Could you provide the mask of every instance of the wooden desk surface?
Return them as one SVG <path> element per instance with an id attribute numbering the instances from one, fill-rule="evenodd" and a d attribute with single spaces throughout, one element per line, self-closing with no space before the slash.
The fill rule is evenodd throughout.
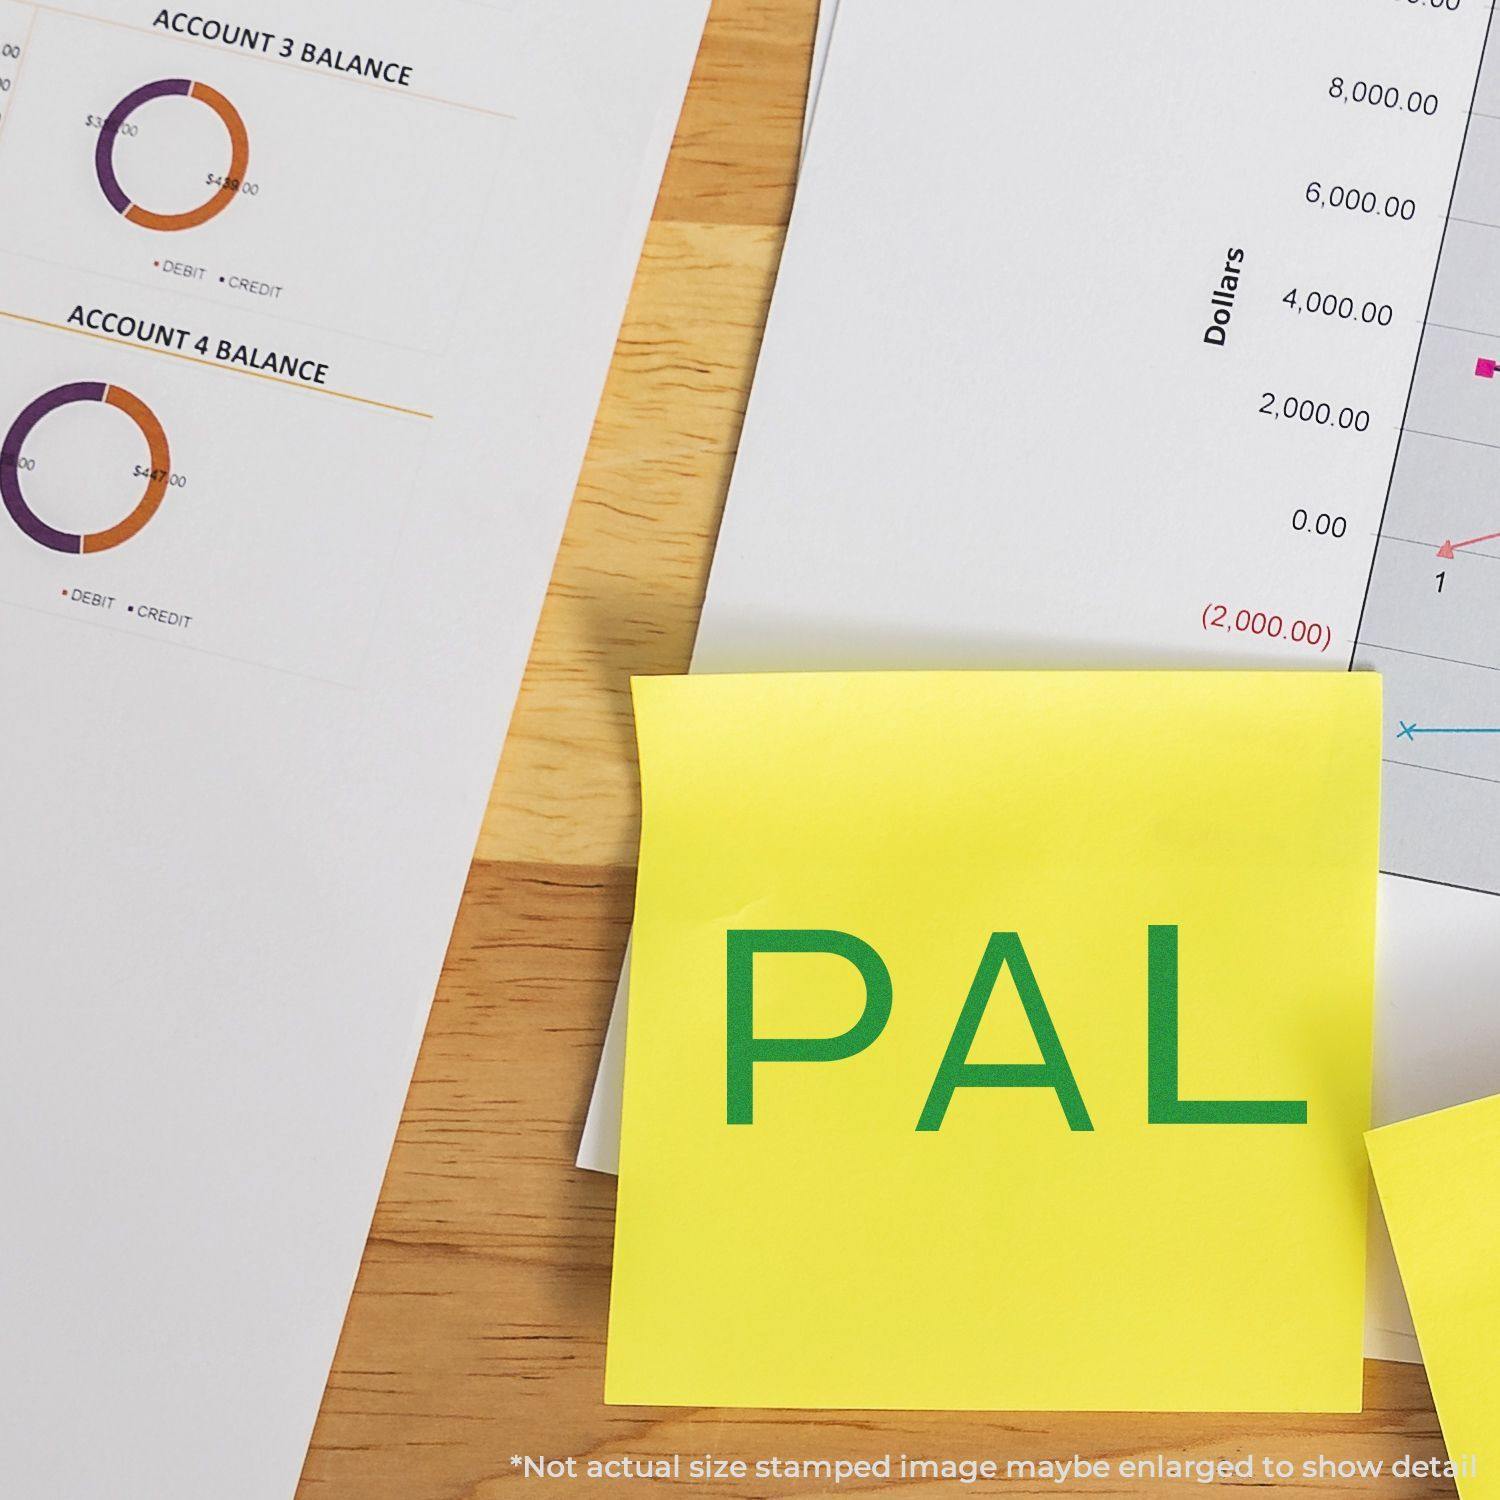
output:
<path id="1" fill-rule="evenodd" d="M 1422 1370 L 1370 1363 L 1363 1416 L 1284 1418 L 797 1414 L 605 1408 L 601 1396 L 615 1185 L 571 1166 L 629 923 L 637 817 L 628 677 L 685 669 L 793 192 L 816 0 L 716 0 L 641 264 L 299 1495 L 301 1500 L 490 1500 L 515 1493 L 591 1496 L 604 1486 L 523 1479 L 511 1456 L 703 1453 L 749 1457 L 1040 1457 L 1153 1455 L 1371 1459 L 1443 1452 Z M 1447 1482 L 1387 1480 L 1276 1485 L 1283 1495 L 1375 1489 L 1385 1496 L 1453 1493 Z M 749 1496 L 833 1494 L 815 1482 L 765 1481 L 661 1492 Z M 1091 1488 L 1102 1494 L 1194 1493 L 1193 1484 L 1125 1487 L 1113 1480 Z M 952 1483 L 882 1484 L 915 1495 L 956 1493 Z M 1006 1494 L 1057 1494 L 1055 1484 L 1005 1485 Z M 606 1492 L 641 1493 L 649 1486 L 631 1481 Z"/>

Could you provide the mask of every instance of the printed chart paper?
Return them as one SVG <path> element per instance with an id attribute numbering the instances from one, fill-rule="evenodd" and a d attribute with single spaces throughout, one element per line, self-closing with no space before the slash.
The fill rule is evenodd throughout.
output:
<path id="1" fill-rule="evenodd" d="M 947 674 L 638 679 L 636 691 L 644 802 L 607 1385 L 610 1402 L 704 1406 L 1100 1410 L 1358 1410 L 1360 1403 L 1368 1179 L 1360 1140 L 1369 1115 L 1381 684 L 1369 674 Z"/>
<path id="2" fill-rule="evenodd" d="M 953 0 L 931 9 L 869 0 L 839 16 L 715 562 L 693 667 L 699 671 L 970 667 L 1225 665 L 1376 669 L 1386 677 L 1384 870 L 1374 1113 L 1384 1122 L 1495 1093 L 1500 1037 L 1491 977 L 1500 969 L 1500 703 L 1492 629 L 1500 450 L 1500 285 L 1490 268 L 1500 245 L 1500 48 L 1487 44 L 1490 8 L 1210 0 L 1173 13 L 1065 2 L 1026 10 Z M 1417 1357 L 1387 1246 L 1379 1245 L 1371 1301 L 1371 1354 Z M 618 1070 L 603 1071 L 590 1122 L 588 1163 L 608 1167 L 619 1098 Z"/>
<path id="3" fill-rule="evenodd" d="M 1366 1140 L 1386 1222 L 1405 1283 L 1435 1403 L 1462 1500 L 1487 1500 L 1500 1495 L 1500 1381 L 1495 1358 L 1500 1328 L 1500 1098 L 1491 1098 L 1372 1131 Z"/>
<path id="4" fill-rule="evenodd" d="M 73 1500 L 276 1500 L 295 1487 L 707 7 L 706 0 L 658 0 L 647 8 L 531 0 L 259 0 L 212 14 L 130 0 L 0 1 L 0 869 L 0 998 L 9 1024 L 0 1059 L 1 1490 Z"/>
<path id="5" fill-rule="evenodd" d="M 821 88 L 823 74 L 837 14 L 838 0 L 820 0 L 809 75 L 809 82 L 804 114 L 802 149 L 805 154 L 813 127 L 817 98 Z"/>

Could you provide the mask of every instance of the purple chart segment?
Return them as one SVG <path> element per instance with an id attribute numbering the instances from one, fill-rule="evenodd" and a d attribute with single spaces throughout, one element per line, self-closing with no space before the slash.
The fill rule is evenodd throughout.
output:
<path id="1" fill-rule="evenodd" d="M 43 418 L 64 406 L 84 402 L 103 402 L 108 388 L 103 383 L 76 383 L 59 387 L 39 397 L 27 406 L 14 421 L 0 447 L 0 495 L 13 522 L 31 540 L 54 551 L 81 555 L 83 548 L 83 535 L 59 531 L 40 519 L 30 508 L 23 494 L 19 477 L 22 452 L 26 439 Z"/>
<path id="2" fill-rule="evenodd" d="M 121 99 L 104 120 L 95 149 L 95 169 L 100 188 L 109 205 L 129 222 L 153 231 L 174 232 L 196 228 L 216 217 L 236 199 L 245 183 L 250 151 L 248 131 L 236 106 L 224 95 L 209 85 L 184 78 L 166 78 L 142 85 Z M 120 184 L 115 157 L 121 133 L 136 111 L 149 103 L 170 98 L 190 98 L 208 107 L 221 120 L 230 142 L 230 161 L 225 175 L 211 179 L 218 184 L 217 191 L 198 206 L 179 213 L 160 213 L 135 202 Z"/>
<path id="3" fill-rule="evenodd" d="M 169 486 L 171 457 L 166 435 L 152 409 L 125 388 L 101 383 L 74 383 L 57 387 L 32 401 L 14 421 L 0 446 L 0 498 L 16 527 L 34 542 L 53 551 L 79 555 L 109 551 L 134 537 L 153 518 Z M 49 415 L 67 406 L 100 403 L 125 414 L 135 425 L 149 448 L 150 467 L 136 472 L 146 474 L 147 485 L 139 501 L 124 518 L 109 528 L 91 532 L 65 532 L 44 522 L 29 505 L 20 480 L 25 442 L 40 422 Z"/>
<path id="4" fill-rule="evenodd" d="M 120 214 L 127 215 L 132 207 L 132 202 L 119 183 L 114 162 L 115 142 L 121 128 L 135 111 L 144 105 L 158 99 L 189 95 L 192 85 L 188 79 L 165 79 L 142 86 L 124 97 L 110 113 L 100 131 L 95 153 L 96 171 L 101 189 L 112 207 Z"/>

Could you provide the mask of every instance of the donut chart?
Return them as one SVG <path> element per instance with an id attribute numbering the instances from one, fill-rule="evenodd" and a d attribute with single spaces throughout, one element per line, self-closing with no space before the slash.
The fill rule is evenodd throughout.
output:
<path id="1" fill-rule="evenodd" d="M 235 106 L 223 95 L 206 84 L 182 78 L 163 79 L 141 86 L 121 99 L 105 120 L 96 146 L 95 163 L 99 186 L 112 207 L 130 222 L 155 231 L 172 232 L 193 229 L 213 219 L 235 200 L 249 165 L 249 141 L 246 126 Z M 171 97 L 193 98 L 211 108 L 227 129 L 231 146 L 231 161 L 221 187 L 199 207 L 177 214 L 158 213 L 132 201 L 120 185 L 113 160 L 120 129 L 139 108 L 154 100 Z"/>
<path id="2" fill-rule="evenodd" d="M 16 527 L 31 540 L 54 551 L 76 555 L 104 552 L 125 543 L 141 531 L 155 515 L 169 485 L 170 455 L 166 434 L 154 413 L 142 400 L 123 388 L 100 383 L 75 383 L 58 387 L 33 400 L 14 421 L 0 446 L 0 498 Z M 20 462 L 27 437 L 44 417 L 69 405 L 103 403 L 122 412 L 133 420 L 147 442 L 150 455 L 150 475 L 144 494 L 130 513 L 112 527 L 92 533 L 69 533 L 54 528 L 34 513 L 22 490 Z"/>

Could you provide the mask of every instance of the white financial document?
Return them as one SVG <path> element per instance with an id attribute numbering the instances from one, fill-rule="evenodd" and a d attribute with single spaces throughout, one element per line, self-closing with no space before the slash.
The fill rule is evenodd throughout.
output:
<path id="1" fill-rule="evenodd" d="M 811 135 L 815 115 L 817 98 L 820 91 L 830 43 L 837 14 L 838 0 L 820 0 L 810 67 L 808 92 L 804 111 L 803 134 L 803 150 L 805 154 Z"/>
<path id="2" fill-rule="evenodd" d="M 1500 280 L 1500 46 L 1485 52 L 1491 9 L 1473 0 L 1204 3 L 1171 11 L 1065 2 L 1021 11 L 980 0 L 862 0 L 840 12 L 703 615 L 694 670 L 1215 665 L 1380 669 L 1388 708 L 1376 1114 L 1383 1122 L 1500 1090 L 1500 608 Z M 1379 1244 L 1372 1273 L 1370 1353 L 1417 1357 L 1389 1253 Z M 615 1158 L 622 1028 L 616 1019 L 580 1160 L 609 1170 Z"/>
<path id="3" fill-rule="evenodd" d="M 206 13 L 130 0 L 0 1 L 0 1001 L 6 1020 L 0 1075 L 0 1493 L 32 1500 L 273 1500 L 293 1493 L 326 1379 L 509 717 L 705 18 L 708 0 L 492 0 L 258 0 Z"/>

